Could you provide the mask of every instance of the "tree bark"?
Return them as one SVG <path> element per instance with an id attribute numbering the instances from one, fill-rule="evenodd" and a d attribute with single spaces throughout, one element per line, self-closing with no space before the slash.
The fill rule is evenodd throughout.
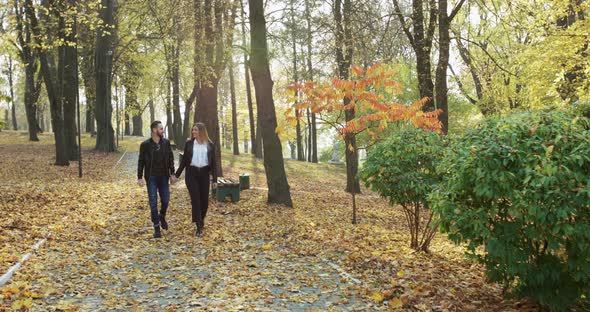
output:
<path id="1" fill-rule="evenodd" d="M 344 4 L 341 0 L 335 0 L 334 5 L 334 14 L 336 26 L 336 41 L 337 45 L 336 54 L 336 59 L 338 67 L 338 74 L 340 79 L 348 79 L 352 62 L 353 50 L 351 27 L 351 13 L 352 7 L 351 0 L 344 0 Z M 358 153 L 355 134 L 349 132 L 344 135 L 345 145 L 345 152 L 347 172 L 347 180 L 346 191 L 350 193 L 360 193 L 360 186 L 359 179 L 357 175 L 358 169 Z M 348 122 L 355 118 L 355 114 L 354 109 L 347 109 L 345 112 L 345 121 Z M 345 97 L 342 102 L 345 106 L 350 104 L 350 98 Z"/>
<path id="2" fill-rule="evenodd" d="M 427 97 L 431 99 L 424 104 L 423 110 L 428 112 L 435 110 L 435 104 L 433 99 L 434 89 L 434 85 L 432 77 L 432 65 L 430 60 L 433 40 L 433 35 L 436 27 L 437 15 L 437 11 L 436 0 L 428 0 L 429 5 L 428 24 L 425 25 L 426 16 L 425 15 L 425 4 L 426 0 L 412 0 L 412 7 L 411 20 L 412 29 L 410 29 L 399 4 L 399 0 L 393 0 L 396 15 L 397 15 L 403 30 L 410 42 L 416 56 L 416 64 L 419 91 L 422 98 Z"/>
<path id="3" fill-rule="evenodd" d="M 307 123 L 306 138 L 307 154 L 306 152 L 308 162 L 312 162 L 313 153 L 312 148 L 312 135 L 313 137 L 311 122 L 311 115 L 310 110 L 308 107 L 306 111 Z"/>
<path id="4" fill-rule="evenodd" d="M 98 27 L 95 60 L 96 86 L 96 96 L 95 115 L 97 122 L 97 130 L 96 149 L 105 152 L 112 152 L 116 151 L 114 132 L 112 124 L 111 84 L 111 80 L 113 53 L 113 48 L 114 30 L 110 29 L 107 31 L 102 27 Z M 115 0 L 101 0 L 100 19 L 104 24 L 116 29 L 114 18 L 115 4 Z"/>
<path id="5" fill-rule="evenodd" d="M 181 39 L 180 34 L 176 34 L 177 38 L 175 45 L 172 48 L 172 66 L 171 70 L 172 90 L 172 101 L 173 105 L 172 109 L 173 113 L 173 136 L 174 140 L 177 145 L 184 145 L 185 140 L 183 137 L 183 127 L 180 109 L 180 64 L 179 66 L 180 60 L 180 49 Z M 175 23 L 178 24 L 177 20 Z M 177 18 L 175 16 L 175 21 Z"/>
<path id="6" fill-rule="evenodd" d="M 10 93 L 11 103 L 11 116 L 12 122 L 11 122 L 13 130 L 17 131 L 18 127 L 16 115 L 16 104 L 14 92 L 14 88 L 13 75 L 14 68 L 13 64 L 12 57 L 13 56 L 9 55 L 8 74 L 9 89 Z M 7 112 L 7 117 L 8 117 L 8 109 Z"/>
<path id="7" fill-rule="evenodd" d="M 231 113 L 232 115 L 232 131 L 233 153 L 235 155 L 239 155 L 239 142 L 238 131 L 237 110 L 236 95 L 234 79 L 234 65 L 233 61 L 230 55 L 229 68 L 230 94 L 232 109 Z"/>
<path id="8" fill-rule="evenodd" d="M 225 68 L 228 56 L 226 47 L 231 46 L 235 21 L 236 6 L 232 3 L 229 7 L 222 1 L 218 0 L 205 0 L 204 5 L 204 18 L 205 24 L 204 28 L 205 44 L 205 62 L 210 69 L 204 79 L 200 90 L 199 101 L 197 106 L 195 119 L 205 123 L 210 136 L 217 148 L 215 150 L 216 155 L 217 176 L 223 176 L 221 157 L 221 148 L 218 109 L 218 85 Z"/>
<path id="9" fill-rule="evenodd" d="M 293 80 L 296 84 L 299 80 L 298 76 L 297 61 L 297 51 L 296 36 L 295 34 L 296 30 L 294 16 L 295 15 L 293 5 L 294 0 L 290 0 L 290 12 L 291 18 L 289 28 L 291 28 L 292 51 L 293 69 Z M 298 100 L 296 98 L 294 105 L 295 109 L 294 110 L 296 121 L 296 140 L 297 160 L 301 161 L 305 160 L 303 153 L 303 146 L 301 130 L 300 111 L 297 107 Z"/>
<path id="10" fill-rule="evenodd" d="M 194 101 L 193 123 L 197 121 L 197 111 L 200 104 L 200 90 L 203 83 L 204 71 L 204 32 L 203 28 L 204 22 L 204 17 L 202 0 L 193 0 L 194 18 L 194 55 L 193 74 L 194 84 L 192 92 L 187 101 L 187 110 L 193 110 L 192 105 Z M 189 123 L 189 119 L 185 118 L 184 125 L 184 135 L 186 138 L 190 138 L 193 124 Z M 185 117 L 189 117 L 189 115 L 185 115 Z"/>
<path id="11" fill-rule="evenodd" d="M 138 112 L 132 116 L 132 122 L 133 126 L 132 135 L 135 136 L 143 136 L 142 130 L 143 128 L 143 126 L 142 111 L 140 111 Z"/>
<path id="12" fill-rule="evenodd" d="M 85 127 L 85 132 L 95 135 L 96 128 L 95 127 L 95 118 L 94 114 L 96 98 L 96 75 L 94 66 L 95 58 L 96 39 L 94 33 L 86 23 L 82 23 L 78 25 L 79 27 L 79 38 L 78 43 L 80 47 L 79 51 L 81 60 L 80 74 L 81 74 L 84 86 L 84 91 L 86 100 Z"/>
<path id="13" fill-rule="evenodd" d="M 38 74 L 38 79 L 36 84 L 35 77 L 35 73 L 38 67 L 38 56 L 36 50 L 32 48 L 32 36 L 30 23 L 25 23 L 24 18 L 25 14 L 23 6 L 19 0 L 14 0 L 14 6 L 16 25 L 16 36 L 21 48 L 18 53 L 22 63 L 25 64 L 25 80 L 24 101 L 29 137 L 29 141 L 39 141 L 38 134 L 41 130 L 37 117 L 37 113 L 38 109 L 36 104 L 38 99 L 41 86 L 42 76 Z"/>
<path id="14" fill-rule="evenodd" d="M 251 44 L 251 70 L 255 89 L 257 109 L 261 123 L 264 149 L 264 164 L 268 187 L 268 202 L 282 204 L 292 208 L 292 202 L 290 194 L 290 190 L 285 171 L 281 143 L 276 132 L 277 122 L 272 92 L 273 84 L 269 67 L 268 52 L 266 35 L 266 23 L 264 15 L 263 0 L 249 0 Z"/>
<path id="15" fill-rule="evenodd" d="M 128 112 L 127 111 L 128 108 L 127 103 L 124 109 L 124 135 L 126 136 L 130 136 L 131 134 L 131 125 L 130 120 L 131 118 Z"/>
<path id="16" fill-rule="evenodd" d="M 153 99 L 150 99 L 148 103 L 149 110 L 150 116 L 150 123 L 154 121 L 155 121 L 155 108 Z"/>
<path id="17" fill-rule="evenodd" d="M 449 64 L 450 44 L 450 24 L 462 6 L 465 0 L 460 0 L 449 16 L 448 9 L 448 4 L 447 0 L 439 0 L 438 9 L 439 39 L 439 58 L 435 78 L 436 82 L 435 86 L 436 90 L 436 103 L 437 109 L 441 109 L 442 113 L 438 116 L 442 124 L 442 132 L 446 134 L 448 131 L 449 124 L 448 107 L 448 95 L 447 72 Z"/>
<path id="18" fill-rule="evenodd" d="M 33 0 L 25 0 L 25 11 L 28 19 L 29 19 L 36 42 L 36 50 L 39 56 L 41 67 L 41 73 L 43 77 L 50 102 L 51 117 L 53 130 L 55 139 L 56 155 L 55 165 L 61 166 L 65 166 L 69 165 L 67 145 L 65 140 L 63 116 L 63 104 L 59 85 L 56 78 L 54 60 L 49 55 L 48 51 L 42 48 L 43 44 L 42 42 L 39 24 L 32 1 Z"/>
<path id="19" fill-rule="evenodd" d="M 255 145 L 253 148 L 255 157 L 261 159 L 263 158 L 263 153 L 264 155 L 263 148 L 263 137 L 261 133 L 262 129 L 260 119 L 260 114 L 257 110 L 256 125 L 256 130 Z"/>
<path id="20" fill-rule="evenodd" d="M 307 78 L 309 81 L 313 81 L 312 51 L 312 39 L 311 22 L 311 18 L 309 0 L 305 0 L 305 12 L 307 28 L 307 34 L 306 38 L 307 48 Z M 316 117 L 314 112 L 312 110 L 311 114 L 311 118 L 310 122 L 311 130 L 310 137 L 311 135 L 311 161 L 318 164 L 317 145 L 317 132 Z"/>
<path id="21" fill-rule="evenodd" d="M 58 67 L 58 80 L 62 84 L 60 85 L 63 101 L 64 130 L 65 142 L 67 147 L 68 157 L 70 161 L 78 160 L 77 130 L 76 121 L 76 103 L 78 91 L 77 66 L 78 59 L 77 50 L 75 46 L 77 44 L 76 33 L 76 16 L 72 17 L 75 21 L 66 28 L 66 11 L 71 9 L 70 5 L 68 0 L 61 9 L 59 20 L 60 38 L 64 43 L 58 49 L 60 57 Z"/>
<path id="22" fill-rule="evenodd" d="M 246 40 L 245 17 L 245 10 L 243 4 L 243 0 L 240 0 L 241 10 L 241 17 L 242 21 L 241 25 L 242 35 L 243 57 L 245 78 L 246 90 L 247 103 L 248 107 L 249 119 L 250 132 L 251 150 L 255 153 L 257 153 L 253 151 L 258 151 L 256 147 L 257 146 L 256 133 L 257 130 L 255 120 L 252 98 L 250 80 L 250 73 L 247 49 L 248 45 Z M 258 149 L 260 153 L 255 156 L 262 159 L 262 148 Z"/>

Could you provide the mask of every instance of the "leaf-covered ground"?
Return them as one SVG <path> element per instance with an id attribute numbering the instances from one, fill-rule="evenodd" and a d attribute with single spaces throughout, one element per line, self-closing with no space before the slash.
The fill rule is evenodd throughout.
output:
<path id="1" fill-rule="evenodd" d="M 239 203 L 211 201 L 204 237 L 198 240 L 190 220 L 190 203 L 183 179 L 171 188 L 172 197 L 168 215 L 170 228 L 160 240 L 153 240 L 146 191 L 136 185 L 135 170 L 139 139 L 125 138 L 118 154 L 105 154 L 92 151 L 93 138 L 87 137 L 83 139 L 84 179 L 77 178 L 77 162 L 66 168 L 52 166 L 54 152 L 50 135 L 43 135 L 38 143 L 27 142 L 24 132 L 0 132 L 0 272 L 4 272 L 40 239 L 50 234 L 49 240 L 0 291 L 0 310 L 29 309 L 35 311 L 71 310 L 94 311 L 100 310 L 173 311 L 198 310 L 344 310 L 485 311 L 536 310 L 535 306 L 525 302 L 504 301 L 499 286 L 486 283 L 481 267 L 465 259 L 462 250 L 439 234 L 433 243 L 430 255 L 418 254 L 409 249 L 401 210 L 389 207 L 386 201 L 365 190 L 357 199 L 359 206 L 359 225 L 350 225 L 351 211 L 350 196 L 344 193 L 345 171 L 339 167 L 287 161 L 286 167 L 295 207 L 291 209 L 266 204 L 265 178 L 262 162 L 247 155 L 237 157 L 226 153 L 223 162 L 225 176 L 236 178 L 239 173 L 250 172 L 253 189 L 242 192 Z"/>

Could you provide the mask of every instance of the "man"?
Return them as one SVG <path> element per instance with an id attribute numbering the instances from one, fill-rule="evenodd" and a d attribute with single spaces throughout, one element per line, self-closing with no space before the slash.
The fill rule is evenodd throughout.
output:
<path id="1" fill-rule="evenodd" d="M 161 233 L 160 226 L 167 231 L 168 227 L 165 217 L 170 198 L 169 178 L 173 184 L 177 179 L 175 175 L 174 161 L 174 157 L 170 142 L 163 137 L 164 130 L 161 121 L 153 121 L 150 126 L 151 132 L 151 138 L 141 143 L 140 147 L 137 173 L 139 186 L 143 187 L 146 181 L 151 213 L 151 220 L 154 226 L 154 238 L 161 238 Z M 157 207 L 157 193 L 160 193 L 161 208 L 159 213 Z"/>

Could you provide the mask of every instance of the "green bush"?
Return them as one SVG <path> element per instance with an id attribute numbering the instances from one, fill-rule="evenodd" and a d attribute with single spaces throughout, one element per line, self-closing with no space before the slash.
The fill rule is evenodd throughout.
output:
<path id="1" fill-rule="evenodd" d="M 569 112 L 552 111 L 546 112 L 519 113 L 502 119 L 494 118 L 487 120 L 479 127 L 468 132 L 449 150 L 438 171 L 445 174 L 445 179 L 430 196 L 431 207 L 440 218 L 442 230 L 448 233 L 453 241 L 466 243 L 471 254 L 484 264 L 490 281 L 501 283 L 515 295 L 532 297 L 540 303 L 554 310 L 563 309 L 588 293 L 590 282 L 590 143 L 589 120 Z"/>
<path id="2" fill-rule="evenodd" d="M 408 128 L 394 133 L 383 142 L 378 144 L 370 149 L 361 172 L 361 177 L 366 185 L 384 197 L 388 198 L 391 205 L 400 205 L 404 210 L 411 238 L 410 246 L 416 250 L 427 251 L 431 240 L 436 232 L 436 228 L 433 224 L 432 215 L 428 209 L 426 200 L 434 185 L 440 181 L 440 176 L 435 170 L 437 162 L 442 156 L 444 149 L 442 136 L 434 132 L 420 129 Z"/>

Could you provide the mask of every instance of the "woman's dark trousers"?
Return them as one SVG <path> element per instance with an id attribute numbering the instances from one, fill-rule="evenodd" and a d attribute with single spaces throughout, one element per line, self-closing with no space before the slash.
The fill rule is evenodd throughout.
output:
<path id="1" fill-rule="evenodd" d="M 208 209 L 209 189 L 209 167 L 200 168 L 189 166 L 186 175 L 186 184 L 190 195 L 192 208 L 192 222 L 196 223 L 198 229 L 202 229 L 204 226 L 204 220 Z"/>

